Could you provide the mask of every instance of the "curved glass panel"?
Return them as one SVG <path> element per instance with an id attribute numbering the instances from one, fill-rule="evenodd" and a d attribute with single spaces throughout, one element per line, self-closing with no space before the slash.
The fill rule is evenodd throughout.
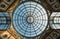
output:
<path id="1" fill-rule="evenodd" d="M 50 25 L 52 29 L 60 29 L 60 12 L 53 12 L 50 18 Z"/>
<path id="2" fill-rule="evenodd" d="M 0 12 L 0 30 L 5 30 L 9 28 L 10 26 L 10 15 L 6 12 Z"/>

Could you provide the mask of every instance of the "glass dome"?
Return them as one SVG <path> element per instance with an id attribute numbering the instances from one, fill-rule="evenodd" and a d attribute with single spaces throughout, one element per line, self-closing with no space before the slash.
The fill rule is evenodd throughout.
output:
<path id="1" fill-rule="evenodd" d="M 45 9 L 40 3 L 28 1 L 29 2 L 25 2 L 21 4 L 14 10 L 13 17 L 13 24 L 16 31 L 21 35 L 27 37 L 34 37 L 40 35 L 45 29 L 47 25 L 48 21 L 47 11 Z"/>

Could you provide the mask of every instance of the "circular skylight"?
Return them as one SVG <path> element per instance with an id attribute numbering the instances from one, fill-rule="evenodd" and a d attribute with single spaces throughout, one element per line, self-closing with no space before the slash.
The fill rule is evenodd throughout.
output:
<path id="1" fill-rule="evenodd" d="M 29 2 L 25 2 L 21 4 L 14 10 L 13 17 L 13 23 L 14 27 L 19 34 L 26 37 L 34 37 L 40 35 L 45 29 L 47 25 L 48 21 L 47 11 L 45 9 L 40 3 L 28 1 Z"/>

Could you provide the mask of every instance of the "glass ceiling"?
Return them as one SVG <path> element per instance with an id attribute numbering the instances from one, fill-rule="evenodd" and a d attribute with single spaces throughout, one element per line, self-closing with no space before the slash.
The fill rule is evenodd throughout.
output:
<path id="1" fill-rule="evenodd" d="M 5 30 L 9 28 L 10 26 L 10 15 L 6 12 L 0 12 L 0 30 Z"/>
<path id="2" fill-rule="evenodd" d="M 47 11 L 45 9 L 42 5 L 36 2 L 27 1 L 29 2 L 25 2 L 19 5 L 15 10 L 13 16 L 13 23 L 14 27 L 19 34 L 26 37 L 34 37 L 40 35 L 45 29 L 47 25 L 48 21 Z"/>

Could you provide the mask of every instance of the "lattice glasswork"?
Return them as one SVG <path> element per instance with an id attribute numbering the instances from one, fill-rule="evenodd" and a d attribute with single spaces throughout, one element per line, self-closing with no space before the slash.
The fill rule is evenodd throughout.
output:
<path id="1" fill-rule="evenodd" d="M 51 28 L 56 29 L 60 29 L 60 12 L 53 12 L 51 16 L 50 17 L 50 24 Z"/>
<path id="2" fill-rule="evenodd" d="M 48 21 L 47 11 L 45 9 L 41 4 L 36 2 L 29 1 L 27 2 L 22 3 L 14 10 L 13 17 L 13 23 L 14 27 L 18 33 L 22 35 L 22 36 L 29 37 L 34 37 L 40 35 L 45 29 L 47 25 Z"/>
<path id="3" fill-rule="evenodd" d="M 10 15 L 6 12 L 0 12 L 0 30 L 5 30 L 9 28 L 10 26 L 10 22 L 11 24 L 10 19 Z"/>

